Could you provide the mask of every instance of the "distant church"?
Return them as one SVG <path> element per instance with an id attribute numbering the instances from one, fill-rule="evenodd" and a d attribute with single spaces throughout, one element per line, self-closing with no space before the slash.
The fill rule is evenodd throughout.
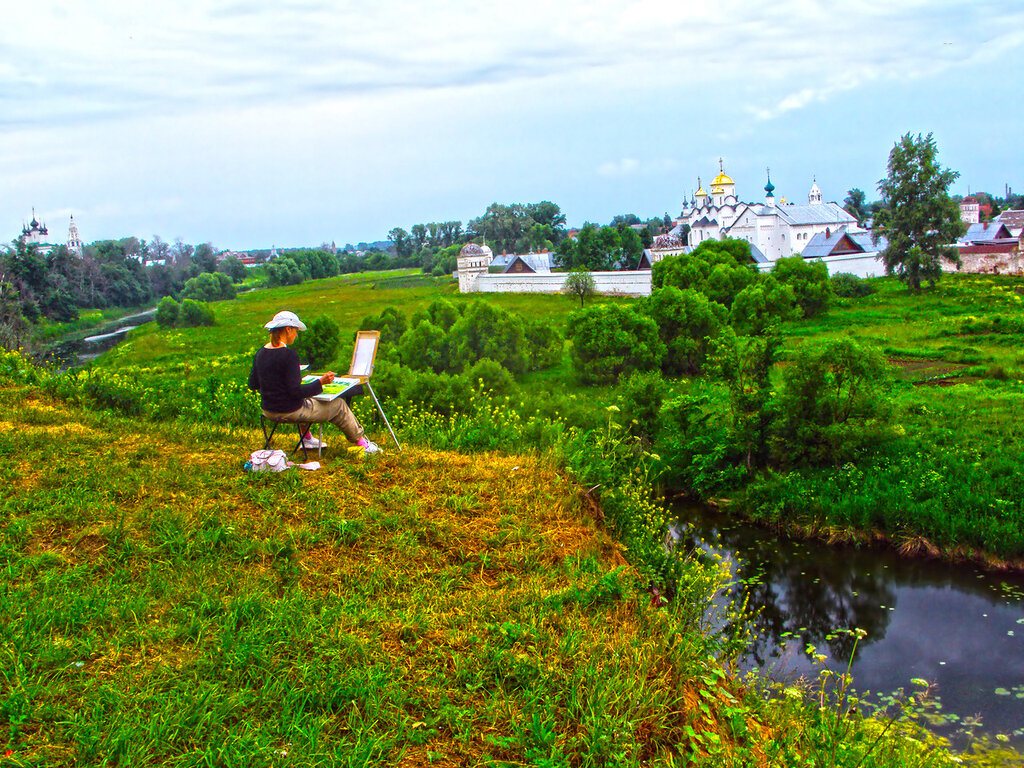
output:
<path id="1" fill-rule="evenodd" d="M 780 258 L 801 254 L 810 239 L 819 233 L 829 233 L 843 226 L 848 232 L 862 231 L 856 219 L 835 202 L 822 203 L 822 193 L 814 180 L 805 205 L 788 204 L 784 198 L 777 203 L 774 194 L 775 188 L 768 174 L 764 203 L 742 203 L 735 194 L 735 182 L 725 173 L 720 159 L 720 173 L 712 181 L 709 194 L 703 189 L 699 176 L 696 191 L 685 205 L 672 233 L 679 234 L 685 225 L 689 225 L 688 246 L 695 247 L 705 240 L 730 238 L 743 239 L 750 243 L 752 256 L 758 263 L 774 262 Z"/>
<path id="2" fill-rule="evenodd" d="M 32 221 L 24 225 L 19 239 L 25 246 L 34 245 L 39 253 L 46 255 L 57 245 L 49 239 L 49 231 L 45 224 L 38 221 L 33 208 Z M 69 253 L 79 256 L 83 256 L 83 244 L 76 224 L 72 215 L 70 219 L 69 231 L 66 244 Z"/>

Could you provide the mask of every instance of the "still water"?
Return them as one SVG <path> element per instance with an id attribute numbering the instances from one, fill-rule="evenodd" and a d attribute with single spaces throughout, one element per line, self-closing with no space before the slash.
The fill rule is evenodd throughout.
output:
<path id="1" fill-rule="evenodd" d="M 1017 748 L 1024 746 L 1024 576 L 986 573 L 970 565 L 950 565 L 930 560 L 902 558 L 889 549 L 829 545 L 791 539 L 705 509 L 689 507 L 677 510 L 680 517 L 679 536 L 695 543 L 701 538 L 734 564 L 739 580 L 737 599 L 747 598 L 751 607 L 761 608 L 756 620 L 757 635 L 743 664 L 762 669 L 775 679 L 816 678 L 818 671 L 804 653 L 809 643 L 828 656 L 828 666 L 842 672 L 853 653 L 853 685 L 859 692 L 890 693 L 901 687 L 912 692 L 911 678 L 922 678 L 933 684 L 944 713 L 954 713 L 962 719 L 981 717 L 976 733 L 1009 735 Z M 827 639 L 834 630 L 860 628 L 868 632 L 853 651 L 853 640 L 846 633 Z M 939 732 L 949 736 L 956 728 L 939 728 Z"/>
<path id="2" fill-rule="evenodd" d="M 96 358 L 101 354 L 111 349 L 125 339 L 129 331 L 133 330 L 138 326 L 153 319 L 156 312 L 155 308 L 138 314 L 127 316 L 92 330 L 87 337 L 66 339 L 54 345 L 39 357 L 38 362 L 54 364 L 61 369 L 83 365 Z"/>

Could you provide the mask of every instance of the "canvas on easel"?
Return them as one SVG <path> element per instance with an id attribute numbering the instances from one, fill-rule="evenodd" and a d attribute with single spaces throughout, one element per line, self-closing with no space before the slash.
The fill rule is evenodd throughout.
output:
<path id="1" fill-rule="evenodd" d="M 401 451 L 401 447 L 389 422 L 370 383 L 380 336 L 380 332 L 375 330 L 358 331 L 349 370 L 348 377 L 359 380 L 370 394 L 399 451 Z"/>
<path id="2" fill-rule="evenodd" d="M 357 332 L 353 354 L 348 376 L 367 381 L 372 375 L 374 363 L 381 332 L 373 330 Z"/>

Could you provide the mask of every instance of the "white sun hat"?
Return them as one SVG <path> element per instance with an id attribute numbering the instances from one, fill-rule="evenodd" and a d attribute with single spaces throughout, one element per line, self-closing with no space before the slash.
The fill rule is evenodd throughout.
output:
<path id="1" fill-rule="evenodd" d="M 272 320 L 265 324 L 265 328 L 270 330 L 287 327 L 294 327 L 303 331 L 307 329 L 305 325 L 301 322 L 296 314 L 290 311 L 280 311 L 274 316 Z"/>

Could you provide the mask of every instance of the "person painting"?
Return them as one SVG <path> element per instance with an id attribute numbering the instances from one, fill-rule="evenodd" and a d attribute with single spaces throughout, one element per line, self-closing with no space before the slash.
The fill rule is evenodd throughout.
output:
<path id="1" fill-rule="evenodd" d="M 350 442 L 363 448 L 366 455 L 380 452 L 379 447 L 365 437 L 364 431 L 345 400 L 341 396 L 325 402 L 313 397 L 323 391 L 323 385 L 331 383 L 335 377 L 335 372 L 327 372 L 317 380 L 303 384 L 299 358 L 296 352 L 288 347 L 306 327 L 292 311 L 280 311 L 264 326 L 270 331 L 270 341 L 256 352 L 247 385 L 251 390 L 260 392 L 262 411 L 265 417 L 277 421 L 291 423 L 330 423 L 339 428 Z M 303 447 L 308 448 L 324 447 L 307 432 L 303 439 Z"/>

